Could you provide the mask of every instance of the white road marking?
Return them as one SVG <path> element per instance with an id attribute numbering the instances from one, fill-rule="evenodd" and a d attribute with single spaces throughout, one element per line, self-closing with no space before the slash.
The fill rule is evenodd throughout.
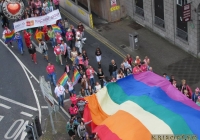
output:
<path id="1" fill-rule="evenodd" d="M 11 107 L 0 103 L 0 106 L 6 108 L 6 109 L 10 109 Z"/>
<path id="2" fill-rule="evenodd" d="M 37 83 L 39 83 L 39 81 L 29 70 L 21 61 L 11 50 L 10 48 L 6 47 L 13 55 L 20 64 L 21 66 L 22 67 L 34 78 Z M 41 121 L 41 109 L 39 105 L 38 107 L 38 103 L 40 103 L 36 101 L 39 112 L 40 123 Z M 69 112 L 68 114 L 61 106 L 61 109 L 65 115 L 66 115 L 70 118 Z M 7 45 L 0 39 L 1 43 L 5 46 Z M 58 103 L 54 97 L 54 100 L 57 105 Z"/>
<path id="3" fill-rule="evenodd" d="M 0 99 L 3 99 L 4 100 L 12 103 L 26 108 L 36 111 L 38 111 L 38 109 L 31 106 L 29 106 L 27 105 L 16 101 L 8 98 L 0 95 Z"/>
<path id="4" fill-rule="evenodd" d="M 33 115 L 22 111 L 21 113 L 20 111 L 20 114 L 30 117 L 34 116 Z"/>
<path id="5" fill-rule="evenodd" d="M 47 109 L 49 107 L 47 106 L 41 106 L 42 109 Z"/>
<path id="6" fill-rule="evenodd" d="M 25 73 L 30 84 L 35 98 L 37 106 L 39 113 L 39 119 L 41 124 L 41 110 L 39 101 L 37 95 L 35 91 L 32 83 L 27 73 L 27 70 L 31 76 L 32 75 L 35 80 L 39 83 L 39 81 L 28 69 L 21 61 L 13 52 L 8 46 L 7 48 L 7 46 L 0 38 L 0 40 L 2 43 L 11 53 L 16 59 L 21 66 Z"/>
<path id="7" fill-rule="evenodd" d="M 0 121 L 5 117 L 0 115 Z"/>

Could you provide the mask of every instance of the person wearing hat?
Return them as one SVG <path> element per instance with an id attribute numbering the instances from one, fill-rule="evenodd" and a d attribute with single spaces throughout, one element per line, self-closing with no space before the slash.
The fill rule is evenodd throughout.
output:
<path id="1" fill-rule="evenodd" d="M 200 91 L 198 87 L 194 90 L 196 91 L 192 94 L 192 101 L 194 101 L 196 103 L 198 99 L 199 96 L 200 98 Z"/>
<path id="2" fill-rule="evenodd" d="M 15 38 L 13 38 L 17 41 L 18 45 L 18 48 L 21 54 L 22 55 L 23 55 L 23 51 L 24 53 L 23 48 L 23 43 L 22 38 L 19 32 L 16 32 L 15 34 Z"/>

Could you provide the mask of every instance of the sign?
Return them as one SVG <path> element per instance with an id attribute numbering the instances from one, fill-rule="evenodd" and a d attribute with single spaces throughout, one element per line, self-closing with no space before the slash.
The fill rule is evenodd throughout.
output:
<path id="1" fill-rule="evenodd" d="M 53 107 L 54 105 L 54 96 L 53 98 L 52 93 L 50 83 L 45 81 L 44 76 L 43 76 L 41 77 L 40 77 L 39 81 L 41 90 L 43 94 L 45 100 L 49 105 Z"/>
<path id="2" fill-rule="evenodd" d="M 183 6 L 183 21 L 185 21 L 186 22 L 191 20 L 191 4 L 190 3 Z"/>
<path id="3" fill-rule="evenodd" d="M 57 10 L 59 9 L 55 10 L 51 12 L 46 15 L 37 17 L 29 18 L 13 23 L 15 32 L 16 32 L 27 29 L 36 27 L 40 27 L 46 25 L 51 25 L 56 24 L 56 21 L 62 18 L 61 17 L 59 10 Z"/>
<path id="4" fill-rule="evenodd" d="M 20 0 L 5 0 L 2 5 L 2 10 L 5 16 L 9 18 L 10 19 L 17 19 L 21 18 L 21 17 L 24 13 L 24 8 L 25 10 L 24 3 Z"/>
<path id="5" fill-rule="evenodd" d="M 116 0 L 111 0 L 111 7 L 113 7 L 117 5 L 117 4 Z"/>

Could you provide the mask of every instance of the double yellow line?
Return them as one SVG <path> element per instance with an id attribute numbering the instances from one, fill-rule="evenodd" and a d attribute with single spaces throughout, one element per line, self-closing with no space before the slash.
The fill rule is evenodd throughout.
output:
<path id="1" fill-rule="evenodd" d="M 125 55 L 113 46 L 107 41 L 106 40 L 108 39 L 105 39 L 100 35 L 99 34 L 94 32 L 94 31 L 91 30 L 93 29 L 89 30 L 91 29 L 85 31 L 87 32 L 101 42 L 106 46 L 109 48 L 121 57 L 123 58 L 127 57 Z M 75 23 L 78 24 L 79 21 L 77 20 L 73 17 L 71 16 L 73 15 L 69 15 L 63 8 L 60 8 L 61 13 L 67 17 L 69 19 Z"/>

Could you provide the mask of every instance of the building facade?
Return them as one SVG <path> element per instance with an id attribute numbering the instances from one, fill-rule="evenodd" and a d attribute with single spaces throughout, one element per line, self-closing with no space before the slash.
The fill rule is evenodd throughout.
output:
<path id="1" fill-rule="evenodd" d="M 200 0 L 126 0 L 125 3 L 126 10 L 127 14 L 131 17 L 138 23 L 158 34 L 172 43 L 178 46 L 189 53 L 196 57 L 200 57 Z"/>

